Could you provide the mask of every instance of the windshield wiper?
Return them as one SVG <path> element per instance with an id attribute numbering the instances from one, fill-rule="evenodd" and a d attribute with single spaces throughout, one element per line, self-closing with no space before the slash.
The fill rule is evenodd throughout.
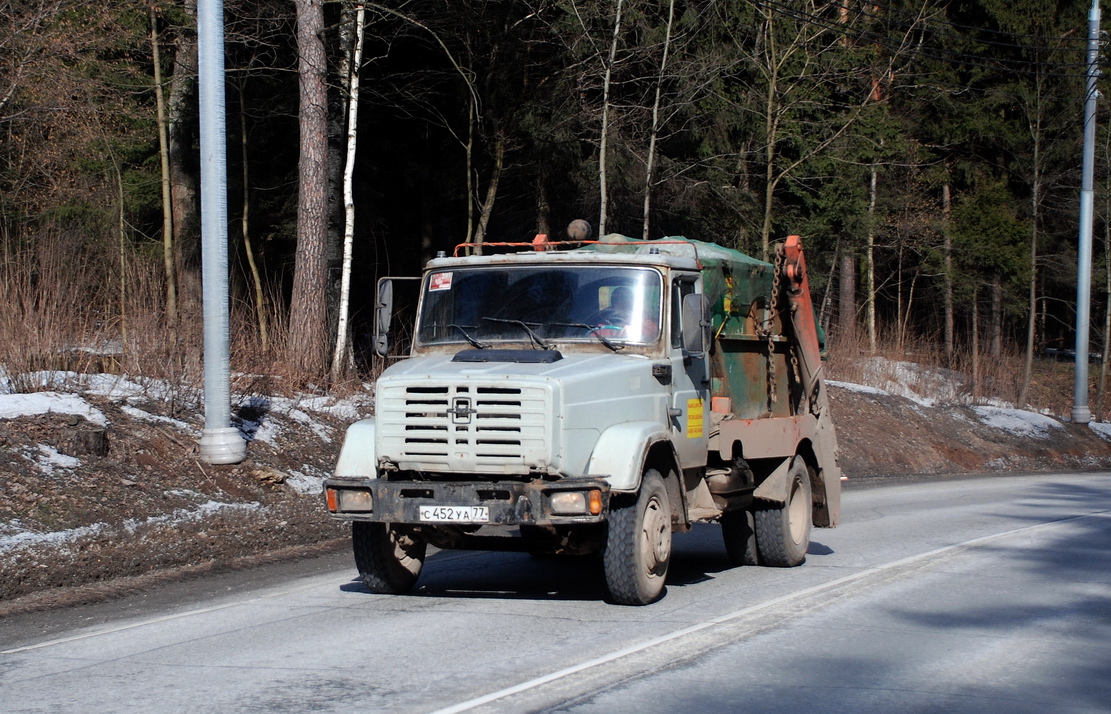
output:
<path id="1" fill-rule="evenodd" d="M 526 322 L 520 320 L 485 317 L 482 319 L 495 322 L 512 324 L 522 327 L 528 334 L 532 341 L 542 349 L 548 350 L 552 348 L 542 340 Z"/>
<path id="2" fill-rule="evenodd" d="M 464 327 L 455 323 L 451 323 L 446 326 L 456 328 L 463 335 L 467 342 L 477 349 L 485 349 L 489 347 L 489 345 L 478 340 L 468 333 Z"/>
<path id="3" fill-rule="evenodd" d="M 613 351 L 617 352 L 625 348 L 625 345 L 621 345 L 614 343 L 598 332 L 598 327 L 583 323 L 549 323 L 556 326 L 580 328 L 586 330 L 600 341 L 604 345 Z"/>

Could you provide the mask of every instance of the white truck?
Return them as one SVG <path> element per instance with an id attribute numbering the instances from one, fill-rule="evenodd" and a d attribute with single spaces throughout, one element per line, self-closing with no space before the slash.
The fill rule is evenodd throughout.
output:
<path id="1" fill-rule="evenodd" d="M 501 254 L 434 258 L 424 269 L 410 354 L 383 371 L 375 386 L 375 416 L 350 425 L 333 477 L 325 480 L 326 505 L 334 518 L 351 521 L 354 555 L 361 577 L 372 593 L 404 593 L 417 583 L 429 544 L 441 549 L 519 550 L 540 554 L 600 554 L 609 595 L 616 604 L 644 605 L 663 596 L 674 532 L 687 531 L 694 522 L 720 522 L 727 552 L 733 563 L 796 566 L 805 560 L 812 525 L 831 527 L 839 522 L 841 478 L 822 368 L 821 352 L 800 241 L 796 236 L 777 246 L 774 265 L 710 243 L 679 238 L 645 241 L 612 235 L 593 242 L 500 244 Z M 379 283 L 378 351 L 385 354 L 391 280 Z"/>

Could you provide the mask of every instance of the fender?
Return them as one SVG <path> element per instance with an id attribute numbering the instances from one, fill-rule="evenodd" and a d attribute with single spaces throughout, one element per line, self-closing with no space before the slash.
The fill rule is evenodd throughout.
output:
<path id="1" fill-rule="evenodd" d="M 788 488 L 787 476 L 795 459 L 802 457 L 784 459 L 756 489 L 753 496 L 757 499 L 783 504 L 787 502 Z"/>
<path id="2" fill-rule="evenodd" d="M 374 418 L 368 418 L 353 423 L 348 427 L 342 448 L 335 467 L 334 475 L 339 477 L 352 476 L 367 478 L 377 478 L 377 465 L 375 439 L 376 435 L 376 424 Z"/>
<path id="3" fill-rule="evenodd" d="M 587 467 L 587 475 L 604 477 L 614 491 L 636 491 L 639 487 L 645 460 L 650 447 L 657 442 L 669 440 L 669 430 L 658 422 L 639 421 L 618 424 L 607 428 L 601 435 L 596 442 Z"/>

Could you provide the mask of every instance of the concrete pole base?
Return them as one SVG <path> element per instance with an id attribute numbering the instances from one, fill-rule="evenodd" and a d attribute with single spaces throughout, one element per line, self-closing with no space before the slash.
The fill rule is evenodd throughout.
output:
<path id="1" fill-rule="evenodd" d="M 241 462 L 245 459 L 246 451 L 246 443 L 238 429 L 232 427 L 215 429 L 205 429 L 199 442 L 201 458 L 208 464 L 236 464 Z"/>
<path id="2" fill-rule="evenodd" d="M 1074 406 L 1071 415 L 1071 422 L 1079 424 L 1087 424 L 1091 422 L 1092 418 L 1091 412 L 1087 406 Z"/>

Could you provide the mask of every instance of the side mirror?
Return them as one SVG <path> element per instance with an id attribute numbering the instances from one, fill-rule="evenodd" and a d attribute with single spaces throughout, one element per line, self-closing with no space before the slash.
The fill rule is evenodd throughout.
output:
<path id="1" fill-rule="evenodd" d="M 692 293 L 684 296 L 682 304 L 682 325 L 683 333 L 682 338 L 684 350 L 689 354 L 701 357 L 707 351 L 710 340 L 710 306 L 704 295 Z"/>
<path id="2" fill-rule="evenodd" d="M 379 356 L 386 357 L 389 353 L 389 333 L 393 312 L 393 278 L 386 277 L 378 280 L 377 299 L 375 310 L 375 325 L 373 345 L 374 351 Z"/>

